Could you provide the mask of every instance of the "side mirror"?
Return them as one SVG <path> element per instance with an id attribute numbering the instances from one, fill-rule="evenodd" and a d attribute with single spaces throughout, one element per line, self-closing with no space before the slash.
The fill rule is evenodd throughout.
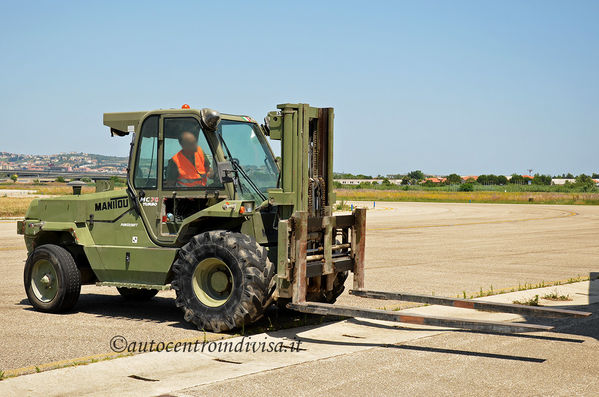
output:
<path id="1" fill-rule="evenodd" d="M 261 127 L 263 131 L 266 136 L 270 136 L 270 119 L 269 117 L 265 117 L 264 120 L 264 124 L 261 125 Z"/>
<path id="2" fill-rule="evenodd" d="M 208 108 L 202 108 L 200 113 L 202 124 L 205 129 L 209 131 L 216 131 L 221 120 L 221 116 L 219 112 Z"/>

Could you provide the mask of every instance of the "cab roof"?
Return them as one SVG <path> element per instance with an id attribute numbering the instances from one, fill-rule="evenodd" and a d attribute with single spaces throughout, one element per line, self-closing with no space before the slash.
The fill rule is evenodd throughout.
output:
<path id="1" fill-rule="evenodd" d="M 103 113 L 103 124 L 110 128 L 111 135 L 125 136 L 132 132 L 137 132 L 139 129 L 141 121 L 150 115 L 157 114 L 172 114 L 177 115 L 184 114 L 188 114 L 200 117 L 200 109 L 157 109 L 159 110 L 130 112 L 121 112 Z M 235 121 L 257 123 L 254 119 L 248 116 L 240 115 L 234 115 L 221 113 L 221 118 L 227 120 Z"/>

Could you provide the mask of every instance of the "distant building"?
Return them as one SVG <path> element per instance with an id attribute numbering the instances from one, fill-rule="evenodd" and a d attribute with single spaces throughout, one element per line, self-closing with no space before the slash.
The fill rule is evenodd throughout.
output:
<path id="1" fill-rule="evenodd" d="M 343 185 L 360 185 L 361 183 L 380 184 L 383 182 L 383 179 L 334 179 L 334 181 L 339 183 Z M 400 185 L 402 181 L 401 179 L 390 179 L 389 181 L 393 184 Z"/>
<path id="2" fill-rule="evenodd" d="M 432 182 L 433 183 L 444 183 L 446 180 L 446 178 L 440 177 L 429 177 L 425 179 L 423 183 L 425 183 L 428 181 Z"/>
<path id="3" fill-rule="evenodd" d="M 567 183 L 565 182 L 571 183 L 575 183 L 576 181 L 575 179 L 563 178 L 553 178 L 551 182 L 552 185 L 564 185 Z"/>
<path id="4" fill-rule="evenodd" d="M 358 185 L 365 182 L 370 183 L 374 183 L 372 182 L 379 183 L 379 180 L 373 179 L 336 179 L 333 181 L 341 183 L 343 185 Z"/>

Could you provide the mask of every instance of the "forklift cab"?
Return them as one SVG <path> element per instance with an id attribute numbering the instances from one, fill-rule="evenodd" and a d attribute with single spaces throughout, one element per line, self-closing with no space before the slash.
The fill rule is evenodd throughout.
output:
<path id="1" fill-rule="evenodd" d="M 128 186 L 138 199 L 140 213 L 153 240 L 167 244 L 175 242 L 186 219 L 223 201 L 230 200 L 249 200 L 257 207 L 267 200 L 267 190 L 278 187 L 279 171 L 272 152 L 259 126 L 250 117 L 226 115 L 207 109 L 198 110 L 185 108 L 180 110 L 176 109 L 129 113 L 108 113 L 104 115 L 104 123 L 110 127 L 113 135 L 125 135 L 133 133 L 128 172 Z"/>

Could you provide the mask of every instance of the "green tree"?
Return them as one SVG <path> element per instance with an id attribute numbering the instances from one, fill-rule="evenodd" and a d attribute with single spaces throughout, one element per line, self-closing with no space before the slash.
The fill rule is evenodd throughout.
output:
<path id="1" fill-rule="evenodd" d="M 10 179 L 14 182 L 12 183 L 16 183 L 18 179 L 18 175 L 14 174 L 10 176 Z"/>
<path id="2" fill-rule="evenodd" d="M 448 175 L 446 179 L 446 182 L 449 184 L 461 184 L 462 180 L 460 176 L 457 174 L 453 173 L 449 175 Z"/>
<path id="3" fill-rule="evenodd" d="M 524 184 L 525 182 L 525 178 L 518 174 L 512 174 L 510 179 L 509 182 L 509 183 L 514 184 Z"/>
<path id="4" fill-rule="evenodd" d="M 110 180 L 116 185 L 123 185 L 125 184 L 125 180 L 114 175 L 110 177 Z"/>
<path id="5" fill-rule="evenodd" d="M 551 183 L 552 179 L 550 175 L 541 175 L 537 173 L 537 174 L 534 175 L 532 182 L 532 184 L 537 185 L 551 185 Z"/>
<path id="6" fill-rule="evenodd" d="M 382 182 L 382 184 L 386 186 L 390 186 L 392 184 L 388 178 L 384 178 Z"/>
<path id="7" fill-rule="evenodd" d="M 459 191 L 468 192 L 472 192 L 474 189 L 474 185 L 471 183 L 465 183 L 461 185 L 460 184 Z"/>
<path id="8" fill-rule="evenodd" d="M 406 185 L 406 186 L 410 184 L 410 178 L 408 176 L 404 176 L 402 179 L 401 185 Z"/>
<path id="9" fill-rule="evenodd" d="M 84 182 L 88 183 L 92 181 L 91 178 L 87 177 L 85 177 L 81 178 L 81 181 Z"/>
<path id="10" fill-rule="evenodd" d="M 64 177 L 60 176 L 58 176 L 55 180 L 55 181 L 60 183 L 64 183 L 65 181 Z"/>
<path id="11" fill-rule="evenodd" d="M 500 185 L 505 185 L 509 182 L 508 181 L 507 177 L 503 175 L 499 175 L 498 177 L 497 175 L 497 184 Z"/>
<path id="12" fill-rule="evenodd" d="M 497 185 L 498 183 L 498 178 L 496 175 L 490 174 L 488 175 L 480 175 L 477 180 L 478 183 L 484 185 Z"/>
<path id="13" fill-rule="evenodd" d="M 414 179 L 418 181 L 422 180 L 425 177 L 423 172 L 420 170 L 416 170 L 408 173 L 408 176 L 410 179 Z"/>
<path id="14" fill-rule="evenodd" d="M 593 173 L 592 176 L 593 179 L 599 179 L 599 173 Z"/>
<path id="15" fill-rule="evenodd" d="M 573 186 L 581 189 L 587 192 L 591 191 L 595 191 L 597 189 L 596 184 L 593 179 L 589 176 L 585 174 L 581 174 L 576 177 L 576 181 Z"/>
<path id="16" fill-rule="evenodd" d="M 590 184 L 594 184 L 594 183 L 593 179 L 589 176 L 585 174 L 581 174 L 576 177 L 576 183 L 582 185 Z"/>

